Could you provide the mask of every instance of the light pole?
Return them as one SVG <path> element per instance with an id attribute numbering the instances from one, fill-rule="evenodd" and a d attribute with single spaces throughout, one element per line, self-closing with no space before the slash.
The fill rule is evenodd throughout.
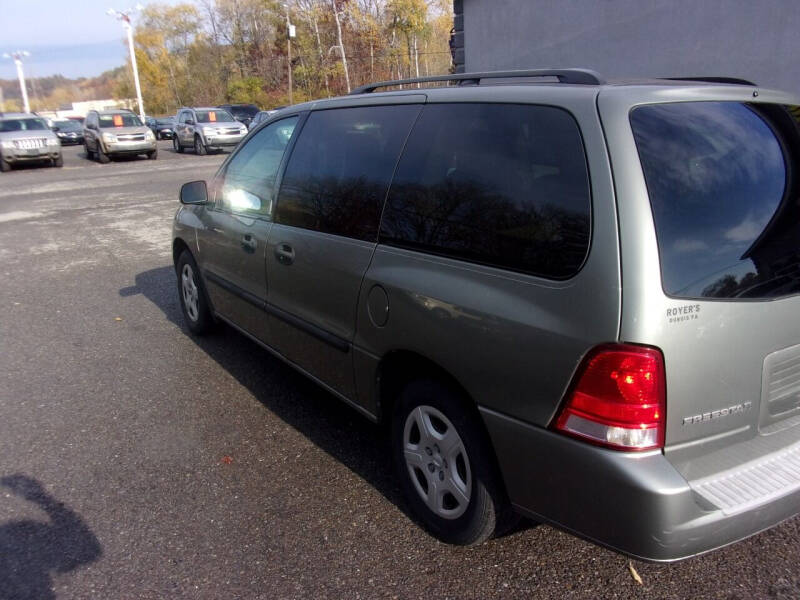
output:
<path id="1" fill-rule="evenodd" d="M 129 50 L 131 59 L 140 117 L 144 124 L 145 114 L 141 92 L 138 71 L 133 42 L 133 35 L 130 15 L 135 11 L 143 8 L 141 4 L 137 4 L 135 8 L 128 9 L 125 11 L 119 11 L 109 8 L 106 13 L 115 17 L 122 22 L 124 28 L 127 34 Z"/>
<path id="2" fill-rule="evenodd" d="M 289 5 L 288 2 L 284 4 L 286 11 L 287 39 L 287 52 L 288 74 L 289 100 L 289 105 L 293 104 L 293 88 L 292 75 L 291 52 L 291 40 L 295 35 L 295 26 L 291 24 L 290 19 Z"/>
<path id="3" fill-rule="evenodd" d="M 23 68 L 22 58 L 30 56 L 30 53 L 26 51 L 17 51 L 10 53 L 6 53 L 2 56 L 6 58 L 11 58 L 14 60 L 16 67 L 21 91 L 23 102 L 24 112 L 29 113 L 30 109 L 24 75 Z"/>

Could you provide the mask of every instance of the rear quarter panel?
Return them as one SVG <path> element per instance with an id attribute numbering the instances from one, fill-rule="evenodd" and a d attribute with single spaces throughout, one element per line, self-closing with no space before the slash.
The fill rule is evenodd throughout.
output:
<path id="1" fill-rule="evenodd" d="M 467 94 L 462 90 L 443 90 L 429 95 L 429 102 L 500 102 L 546 104 L 563 107 L 570 111 L 579 124 L 587 156 L 592 190 L 592 231 L 590 252 L 581 271 L 568 281 L 556 281 L 379 244 L 362 286 L 357 314 L 357 329 L 354 344 L 359 401 L 368 408 L 375 405 L 375 372 L 381 358 L 396 349 L 416 352 L 442 367 L 458 381 L 477 404 L 543 427 L 550 421 L 581 357 L 594 343 L 616 340 L 621 302 L 618 245 L 613 185 L 595 102 L 596 89 L 543 85 L 476 88 Z M 375 326 L 368 316 L 367 301 L 371 288 L 380 284 L 389 296 L 389 318 L 384 327 Z"/>

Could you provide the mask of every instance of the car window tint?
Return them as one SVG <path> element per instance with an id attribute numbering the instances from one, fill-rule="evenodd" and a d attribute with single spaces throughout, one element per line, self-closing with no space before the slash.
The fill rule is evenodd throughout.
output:
<path id="1" fill-rule="evenodd" d="M 220 204 L 222 208 L 236 212 L 269 217 L 272 213 L 274 188 L 275 181 L 284 152 L 293 134 L 298 118 L 294 116 L 271 124 L 258 132 L 238 151 L 226 168 L 221 193 Z"/>
<path id="2" fill-rule="evenodd" d="M 590 186 L 582 141 L 577 123 L 565 110 L 547 106 L 488 104 L 438 104 L 425 107 L 410 136 L 391 187 L 381 226 L 380 238 L 382 242 L 527 272 L 551 278 L 566 278 L 577 272 L 587 254 L 590 232 Z"/>
<path id="3" fill-rule="evenodd" d="M 633 110 L 630 119 L 647 186 L 655 224 L 661 264 L 662 285 L 667 294 L 680 297 L 749 298 L 770 298 L 800 292 L 800 216 L 799 187 L 794 173 L 799 149 L 800 107 L 730 102 L 685 102 L 642 106 Z"/>
<path id="4" fill-rule="evenodd" d="M 49 128 L 43 119 L 33 118 L 24 118 L 20 119 L 15 119 L 0 121 L 0 132 L 24 131 L 31 130 L 48 130 Z"/>
<path id="5" fill-rule="evenodd" d="M 345 108 L 313 112 L 309 117 L 290 157 L 279 195 L 276 219 L 279 223 L 365 240 L 376 241 L 381 209 L 392 174 L 408 132 L 420 109 L 418 105 Z"/>

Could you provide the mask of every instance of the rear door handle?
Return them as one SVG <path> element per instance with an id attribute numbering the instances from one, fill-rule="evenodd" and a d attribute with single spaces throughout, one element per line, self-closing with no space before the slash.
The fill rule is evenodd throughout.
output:
<path id="1" fill-rule="evenodd" d="M 286 243 L 279 243 L 275 245 L 274 253 L 276 258 L 278 262 L 284 265 L 290 265 L 293 263 L 295 255 L 294 251 L 290 245 Z"/>
<path id="2" fill-rule="evenodd" d="M 254 253 L 257 247 L 257 240 L 250 234 L 245 234 L 242 239 L 241 243 L 242 247 L 246 252 L 250 253 Z"/>

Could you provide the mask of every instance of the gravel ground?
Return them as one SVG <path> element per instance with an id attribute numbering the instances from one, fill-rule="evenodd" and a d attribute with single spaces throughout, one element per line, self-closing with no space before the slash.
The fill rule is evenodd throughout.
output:
<path id="1" fill-rule="evenodd" d="M 469 550 L 440 544 L 422 531 L 410 518 L 394 480 L 384 432 L 238 334 L 225 329 L 210 338 L 191 338 L 181 322 L 170 255 L 170 223 L 181 182 L 211 177 L 224 156 L 177 155 L 162 141 L 159 161 L 127 160 L 102 166 L 84 159 L 81 148 L 67 148 L 64 168 L 26 168 L 0 176 L 0 599 L 16 598 L 425 598 L 800 598 L 800 520 L 795 519 L 731 547 L 670 566 L 639 563 L 543 525 L 526 522 L 510 535 Z M 629 565 L 642 577 L 636 583 Z"/>

